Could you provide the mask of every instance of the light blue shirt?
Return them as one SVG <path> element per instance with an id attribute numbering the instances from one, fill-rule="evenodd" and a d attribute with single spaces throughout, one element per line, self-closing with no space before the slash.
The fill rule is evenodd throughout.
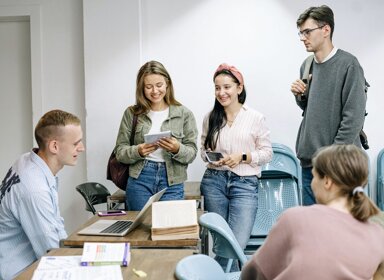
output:
<path id="1" fill-rule="evenodd" d="M 58 181 L 57 177 L 53 175 L 46 163 L 33 151 L 23 155 L 13 165 L 6 175 L 0 186 L 0 279 L 11 279 L 20 272 L 43 255 L 50 249 L 59 247 L 59 241 L 67 237 L 64 227 L 64 221 L 60 214 L 58 203 Z"/>

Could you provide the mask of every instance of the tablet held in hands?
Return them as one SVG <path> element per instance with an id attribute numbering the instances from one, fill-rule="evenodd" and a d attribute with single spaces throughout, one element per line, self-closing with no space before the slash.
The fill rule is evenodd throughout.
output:
<path id="1" fill-rule="evenodd" d="M 171 137 L 171 131 L 163 131 L 158 133 L 146 134 L 144 135 L 144 139 L 145 143 L 152 144 L 152 143 L 156 143 L 159 139 L 164 138 Z"/>

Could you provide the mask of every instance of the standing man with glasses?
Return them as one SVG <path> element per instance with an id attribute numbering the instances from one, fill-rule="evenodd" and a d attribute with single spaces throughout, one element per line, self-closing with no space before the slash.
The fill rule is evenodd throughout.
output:
<path id="1" fill-rule="evenodd" d="M 332 10 L 326 5 L 318 7 L 310 7 L 299 16 L 296 23 L 299 30 L 299 38 L 303 42 L 307 52 L 312 52 L 314 56 L 308 80 L 298 79 L 291 84 L 291 91 L 295 97 L 297 105 L 303 110 L 303 118 L 298 133 L 296 143 L 296 152 L 302 167 L 303 201 L 304 206 L 316 203 L 311 186 L 311 182 L 313 177 L 311 172 L 312 168 L 311 161 L 313 155 L 318 148 L 334 144 L 354 144 L 361 147 L 359 133 L 364 123 L 366 99 L 365 91 L 365 80 L 363 70 L 358 61 L 352 54 L 334 47 L 332 40 L 334 29 L 334 15 Z M 303 77 L 305 66 L 305 60 L 300 69 L 300 77 Z M 309 87 L 308 92 L 305 90 Z"/>

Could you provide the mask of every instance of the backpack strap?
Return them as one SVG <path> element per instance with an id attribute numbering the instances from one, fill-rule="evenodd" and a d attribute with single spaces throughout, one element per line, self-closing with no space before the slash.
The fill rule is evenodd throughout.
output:
<path id="1" fill-rule="evenodd" d="M 314 55 L 311 55 L 307 57 L 305 61 L 305 66 L 303 74 L 302 79 L 305 83 L 309 84 L 309 76 L 311 72 L 311 69 L 314 58 Z"/>
<path id="2" fill-rule="evenodd" d="M 360 132 L 359 136 L 362 147 L 366 150 L 370 148 L 369 147 L 367 136 L 365 132 L 363 131 L 363 127 L 362 130 Z M 370 86 L 370 85 L 365 79 L 365 86 L 364 91 L 367 96 L 368 89 Z M 368 114 L 366 110 L 365 111 L 365 115 L 363 116 L 367 116 Z M 363 125 L 364 127 L 364 124 Z"/>
<path id="3" fill-rule="evenodd" d="M 301 78 L 303 82 L 307 84 L 306 90 L 305 91 L 302 95 L 298 95 L 298 100 L 301 101 L 306 101 L 308 97 L 311 79 L 310 74 L 311 74 L 312 66 L 314 58 L 314 55 L 311 55 L 306 58 L 305 63 L 304 70 L 302 78 Z"/>

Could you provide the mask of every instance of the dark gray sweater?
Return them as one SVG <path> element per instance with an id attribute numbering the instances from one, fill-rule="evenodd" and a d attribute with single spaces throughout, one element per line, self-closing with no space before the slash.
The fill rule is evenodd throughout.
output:
<path id="1" fill-rule="evenodd" d="M 354 144 L 360 146 L 359 133 L 363 126 L 364 120 L 366 101 L 364 73 L 357 59 L 349 53 L 339 49 L 333 57 L 325 62 L 319 64 L 313 61 L 312 78 L 309 95 L 306 101 L 299 101 L 296 97 L 296 101 L 300 108 L 304 109 L 304 114 L 302 122 L 299 129 L 296 144 L 296 149 L 297 155 L 303 167 L 311 167 L 311 158 L 318 148 L 334 144 Z M 300 73 L 302 77 L 305 61 L 301 66 Z"/>

